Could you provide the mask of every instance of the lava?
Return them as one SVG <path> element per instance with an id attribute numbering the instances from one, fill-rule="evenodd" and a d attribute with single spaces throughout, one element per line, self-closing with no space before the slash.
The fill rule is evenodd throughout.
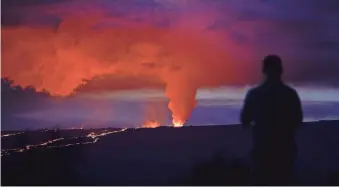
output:
<path id="1" fill-rule="evenodd" d="M 13 133 L 3 134 L 2 133 L 1 138 L 6 137 L 19 135 L 23 134 L 23 132 L 19 132 L 17 133 Z"/>
<path id="2" fill-rule="evenodd" d="M 92 132 L 90 133 L 85 137 L 93 139 L 91 140 L 93 141 L 81 142 L 73 143 L 69 144 L 59 145 L 50 145 L 52 144 L 59 141 L 66 140 L 65 138 L 59 138 L 53 139 L 43 143 L 32 145 L 26 145 L 25 148 L 18 148 L 1 150 L 1 156 L 10 155 L 10 153 L 17 152 L 17 153 L 27 151 L 32 149 L 41 148 L 49 148 L 66 147 L 78 145 L 93 144 L 98 142 L 99 138 L 100 137 L 105 136 L 109 134 L 117 133 L 122 132 L 127 130 L 127 128 L 123 128 L 123 129 L 111 131 L 105 130 L 102 132 L 96 132 L 98 133 Z M 84 138 L 80 136 L 81 137 L 76 137 L 66 138 L 69 139 L 75 139 Z M 46 132 L 48 131 L 43 131 Z"/>
<path id="3" fill-rule="evenodd" d="M 46 91 L 52 96 L 67 96 L 89 92 L 113 91 L 130 89 L 151 88 L 166 89 L 166 95 L 169 99 L 171 112 L 185 121 L 195 106 L 196 89 L 205 87 L 216 86 L 233 83 L 239 79 L 243 80 L 248 77 L 246 73 L 238 73 L 236 69 L 249 69 L 250 64 L 238 60 L 244 49 L 238 50 L 225 32 L 218 32 L 207 29 L 216 23 L 212 18 L 217 12 L 213 9 L 195 12 L 189 11 L 190 15 L 184 16 L 180 13 L 180 19 L 171 21 L 171 27 L 165 27 L 155 24 L 154 19 L 167 20 L 169 14 L 160 12 L 141 22 L 132 21 L 127 17 L 114 15 L 119 15 L 120 11 L 116 12 L 110 8 L 109 12 L 83 12 L 80 7 L 79 12 L 65 16 L 63 12 L 53 12 L 61 19 L 57 26 L 15 25 L 2 28 L 2 77 L 13 80 L 13 86 L 19 86 L 23 87 L 32 86 L 38 91 Z M 70 5 L 60 3 L 60 10 Z M 192 16 L 200 22 L 192 22 Z M 105 118 L 111 115 L 107 114 L 99 117 Z M 245 51 L 248 56 L 252 51 Z M 86 1 L 86 8 L 88 3 L 93 1 Z M 122 4 L 116 7 L 126 6 Z"/>
<path id="4" fill-rule="evenodd" d="M 184 126 L 184 122 L 180 120 L 173 120 L 172 123 L 173 123 L 173 127 L 183 127 Z"/>
<path id="5" fill-rule="evenodd" d="M 149 121 L 145 122 L 143 126 L 141 127 L 144 128 L 156 128 L 160 126 L 160 124 L 156 121 L 150 120 L 152 121 Z"/>

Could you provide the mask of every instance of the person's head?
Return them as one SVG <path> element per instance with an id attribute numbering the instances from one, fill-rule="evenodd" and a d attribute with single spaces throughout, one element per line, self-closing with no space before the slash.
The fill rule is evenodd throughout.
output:
<path id="1" fill-rule="evenodd" d="M 282 61 L 280 57 L 276 55 L 269 55 L 265 57 L 263 61 L 263 73 L 266 77 L 268 80 L 273 79 L 280 79 L 283 72 L 283 68 Z"/>

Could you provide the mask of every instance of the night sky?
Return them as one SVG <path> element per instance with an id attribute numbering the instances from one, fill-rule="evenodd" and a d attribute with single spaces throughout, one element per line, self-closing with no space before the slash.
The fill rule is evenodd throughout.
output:
<path id="1" fill-rule="evenodd" d="M 215 117 L 208 117 L 200 123 L 235 123 L 224 118 L 236 118 L 242 97 L 248 86 L 257 83 L 261 80 L 261 61 L 266 54 L 279 54 L 284 62 L 285 70 L 284 79 L 289 83 L 296 85 L 301 92 L 314 93 L 310 99 L 306 94 L 301 94 L 303 99 L 307 104 L 306 110 L 313 110 L 309 114 L 310 118 L 326 104 L 331 103 L 329 107 L 321 110 L 325 116 L 333 116 L 338 109 L 339 98 L 333 96 L 339 93 L 339 1 L 335 0 L 95 0 L 3 0 L 1 9 L 2 52 L 2 78 L 8 78 L 21 87 L 33 86 L 38 92 L 47 91 L 49 96 L 29 90 L 10 91 L 2 81 L 2 102 L 2 124 L 2 128 L 30 128 L 44 125 L 35 125 L 47 114 L 39 112 L 49 110 L 54 114 L 58 111 L 74 111 L 88 107 L 87 113 L 83 111 L 70 117 L 60 114 L 60 118 L 72 125 L 86 122 L 87 118 L 78 117 L 93 114 L 93 118 L 110 123 L 116 119 L 117 124 L 129 124 L 133 122 L 121 118 L 134 105 L 126 101 L 127 95 L 116 97 L 121 90 L 133 90 L 130 95 L 141 95 L 139 101 L 153 106 L 148 98 L 154 96 L 161 98 L 164 120 L 167 124 L 168 112 L 166 98 L 171 102 L 170 109 L 177 119 L 187 120 L 192 112 L 194 124 L 200 122 L 194 115 L 209 113 Z M 208 100 L 217 103 L 231 102 L 237 110 L 225 109 L 225 106 L 217 111 L 210 108 L 200 111 L 201 104 L 195 105 L 195 95 L 198 90 L 204 94 L 198 94 L 197 100 Z M 22 125 L 24 121 L 33 116 L 35 121 Z M 226 93 L 221 99 L 215 95 Z M 214 92 L 203 92 L 214 87 Z M 145 89 L 157 90 L 144 93 Z M 234 98 L 233 92 L 240 93 Z M 322 101 L 321 105 L 313 103 Z M 215 121 L 218 117 L 224 119 Z M 144 110 L 142 105 L 139 112 Z M 50 124 L 57 122 L 53 119 Z M 315 119 L 323 118 L 314 116 Z M 325 102 L 324 98 L 330 98 Z"/>

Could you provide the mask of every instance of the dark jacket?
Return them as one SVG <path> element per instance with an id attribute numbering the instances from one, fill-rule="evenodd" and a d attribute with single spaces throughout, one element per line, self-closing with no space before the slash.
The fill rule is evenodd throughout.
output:
<path id="1" fill-rule="evenodd" d="M 273 151 L 278 148 L 281 150 L 290 149 L 295 147 L 294 136 L 296 128 L 302 123 L 303 117 L 301 103 L 297 92 L 292 88 L 279 81 L 271 82 L 267 81 L 262 84 L 248 91 L 241 114 L 241 123 L 246 126 L 253 124 L 253 137 L 254 149 L 267 151 L 268 149 Z"/>

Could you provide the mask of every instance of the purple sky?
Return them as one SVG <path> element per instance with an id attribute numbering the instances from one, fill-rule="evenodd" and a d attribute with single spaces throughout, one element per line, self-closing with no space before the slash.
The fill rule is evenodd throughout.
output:
<path id="1" fill-rule="evenodd" d="M 286 78 L 295 82 L 317 82 L 338 85 L 337 73 L 339 69 L 339 4 L 337 0 L 194 0 L 100 0 L 93 1 L 89 0 L 33 0 L 29 1 L 21 0 L 2 1 L 2 30 L 7 31 L 6 28 L 33 28 L 32 32 L 39 33 L 41 27 L 54 29 L 54 32 L 79 32 L 87 33 L 86 24 L 92 24 L 90 29 L 107 28 L 135 28 L 135 25 L 151 25 L 163 28 L 165 32 L 190 32 L 194 34 L 199 34 L 207 40 L 212 40 L 216 38 L 221 41 L 225 41 L 223 50 L 238 61 L 230 65 L 235 66 L 234 71 L 238 73 L 237 67 L 246 73 L 259 71 L 257 62 L 269 53 L 276 53 L 282 56 L 286 67 Z M 20 54 L 7 45 L 3 45 L 3 74 L 10 77 L 20 84 L 24 81 L 16 77 L 16 73 L 36 71 L 31 64 L 37 57 L 27 58 L 23 63 L 27 64 L 25 69 L 12 68 L 10 64 L 16 63 L 17 59 L 5 58 L 11 54 Z M 10 36 L 20 37 L 11 30 L 3 34 L 4 44 L 14 43 Z M 97 55 L 85 57 L 102 61 L 106 58 L 118 58 L 121 62 L 121 57 L 101 54 L 100 59 Z M 260 73 L 252 73 L 251 77 L 241 78 L 241 84 L 259 78 Z M 77 78 L 78 82 L 70 78 L 68 82 L 75 81 L 73 89 L 82 78 L 89 80 L 93 77 L 101 74 L 96 73 L 92 76 L 87 75 Z M 112 76 L 106 77 L 110 83 L 121 81 L 115 72 Z M 49 86 L 39 84 L 36 80 L 29 82 L 38 88 L 42 87 L 48 90 Z M 28 52 L 42 54 L 42 49 L 50 46 L 41 47 Z M 48 41 L 48 37 L 43 38 L 27 41 L 38 44 L 42 40 Z M 92 45 L 104 45 L 100 41 Z M 27 30 L 17 34 L 26 35 Z M 58 75 L 52 76 L 55 79 L 60 79 Z M 40 75 L 44 74 L 46 70 L 41 70 Z M 67 24 L 77 25 L 73 28 Z M 74 63 L 69 59 L 67 64 Z M 59 56 L 60 61 L 66 61 Z M 112 42 L 107 38 L 105 42 Z M 134 42 L 140 42 L 141 38 Z M 92 36 L 86 34 L 87 38 Z M 130 64 L 135 67 L 138 65 Z"/>
<path id="2" fill-rule="evenodd" d="M 68 121 L 70 125 L 78 124 L 83 120 L 95 121 L 99 118 L 106 122 L 131 123 L 128 116 L 122 117 L 132 107 L 141 116 L 143 104 L 135 105 L 125 101 L 127 94 L 116 99 L 117 91 L 124 89 L 137 89 L 132 95 L 142 96 L 141 88 L 163 88 L 163 81 L 171 85 L 177 80 L 168 79 L 167 74 L 162 72 L 164 67 L 177 68 L 202 87 L 212 87 L 227 86 L 230 82 L 240 85 L 241 89 L 246 90 L 245 85 L 257 83 L 260 79 L 260 61 L 266 54 L 275 53 L 281 55 L 285 63 L 286 72 L 285 77 L 289 82 L 301 85 L 298 90 L 303 91 L 302 98 L 307 104 L 308 117 L 318 119 L 328 117 L 338 117 L 335 113 L 338 109 L 338 98 L 334 96 L 338 93 L 339 51 L 339 1 L 335 0 L 94 0 L 2 0 L 2 33 L 2 77 L 8 77 L 23 86 L 32 85 L 40 91 L 44 89 L 52 93 L 69 93 L 77 88 L 76 97 L 86 95 L 88 103 L 75 98 L 52 98 L 23 93 L 2 92 L 2 128 L 28 128 L 45 125 L 33 125 L 42 120 L 47 120 L 46 126 L 55 123 L 57 118 Z M 242 94 L 234 94 L 238 87 L 232 87 L 228 90 L 221 89 L 202 95 L 209 97 L 203 99 L 198 91 L 198 100 L 210 100 L 203 102 L 214 103 L 217 99 L 220 106 L 199 107 L 193 111 L 193 117 L 202 115 L 198 112 L 209 113 L 209 117 L 201 118 L 202 123 L 233 123 L 237 118 Z M 112 38 L 116 30 L 142 28 L 146 25 L 152 28 L 152 33 L 129 35 L 124 32 L 119 33 L 124 40 L 117 47 L 110 43 L 119 42 Z M 167 55 L 157 57 L 161 48 L 171 55 L 166 62 Z M 196 41 L 196 44 L 186 46 L 184 41 Z M 55 114 L 59 112 L 56 119 L 42 117 Z M 84 79 L 88 80 L 86 84 L 78 88 Z M 140 72 L 148 72 L 147 76 L 139 76 Z M 310 85 L 310 91 L 305 91 L 305 85 Z M 25 125 L 25 120 L 37 120 Z M 194 123 L 199 123 L 199 118 L 193 118 Z M 161 42 L 157 37 L 166 37 Z M 127 57 L 122 51 L 129 51 Z M 174 49 L 170 47 L 173 39 Z M 222 115 L 225 111 L 229 117 Z M 55 34 L 61 40 L 56 40 Z M 225 97 L 219 98 L 225 92 Z M 72 112 L 73 117 L 67 117 Z M 90 113 L 95 113 L 87 119 Z M 142 102 L 148 101 L 143 97 Z M 147 48 L 147 52 L 140 50 Z M 99 97 L 99 101 L 93 97 Z M 116 113 L 116 117 L 110 114 Z M 181 54 L 192 54 L 187 56 Z"/>
<path id="3" fill-rule="evenodd" d="M 28 93 L 18 94 L 2 94 L 2 129 L 24 129 L 49 128 L 54 127 L 58 122 L 62 128 L 79 127 L 105 127 L 109 126 L 116 127 L 140 127 L 145 120 L 157 120 L 163 125 L 169 125 L 171 120 L 171 114 L 167 106 L 168 102 L 163 90 L 153 89 L 145 89 L 141 90 L 129 91 L 108 92 L 97 94 L 86 93 L 70 98 L 51 98 Z M 235 124 L 239 123 L 239 114 L 245 93 L 249 87 L 232 87 L 234 86 L 204 90 L 199 90 L 197 94 L 198 106 L 193 110 L 188 122 L 189 125 Z M 302 100 L 305 117 L 305 121 L 321 120 L 326 119 L 339 119 L 339 100 L 337 96 L 339 93 L 339 88 L 324 87 L 296 86 Z"/>

